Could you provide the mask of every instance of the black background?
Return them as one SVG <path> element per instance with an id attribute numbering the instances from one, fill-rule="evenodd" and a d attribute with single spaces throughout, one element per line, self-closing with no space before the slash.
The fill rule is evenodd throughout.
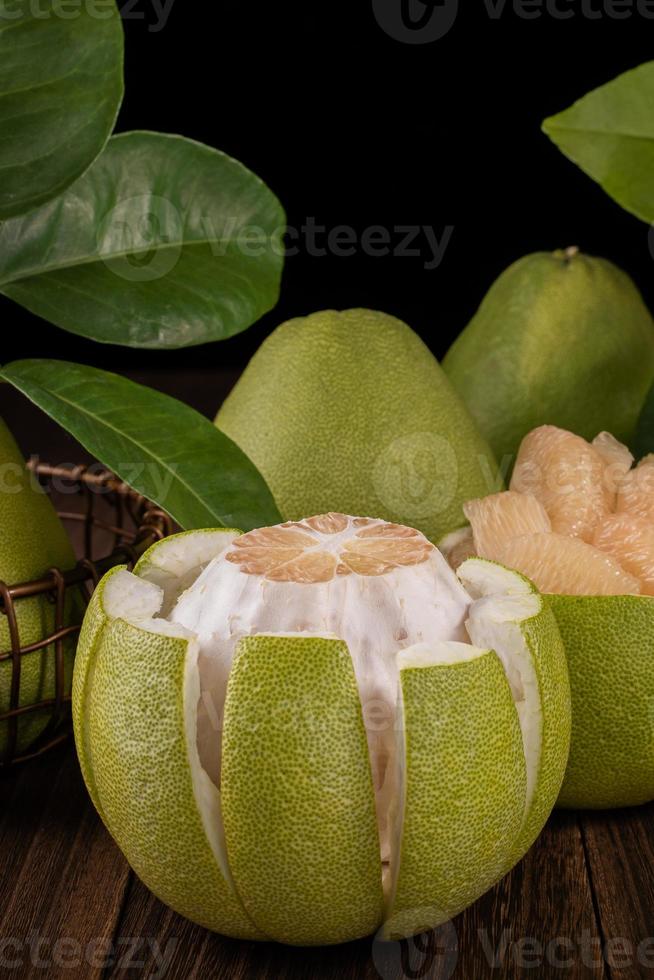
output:
<path id="1" fill-rule="evenodd" d="M 648 226 L 621 210 L 540 133 L 540 121 L 591 89 L 654 55 L 654 22 L 634 12 L 626 19 L 587 16 L 578 0 L 558 0 L 560 10 L 573 10 L 574 17 L 562 21 L 544 9 L 540 17 L 525 19 L 507 2 L 500 17 L 491 17 L 483 0 L 460 0 L 457 21 L 442 39 L 422 45 L 400 43 L 383 32 L 368 0 L 246 3 L 242 0 L 174 1 L 167 24 L 158 32 L 151 0 L 136 0 L 126 21 L 126 94 L 117 129 L 143 128 L 183 134 L 224 150 L 249 166 L 273 188 L 287 211 L 289 225 L 299 228 L 310 218 L 327 227 L 351 225 L 359 235 L 368 225 L 432 225 L 439 236 L 447 224 L 454 228 L 440 267 L 427 271 L 428 249 L 420 257 L 312 256 L 303 251 L 287 260 L 279 305 L 247 333 L 226 342 L 175 352 L 139 351 L 90 343 L 53 327 L 0 298 L 4 326 L 2 362 L 25 356 L 61 357 L 116 369 L 241 367 L 267 333 L 285 318 L 328 307 L 368 306 L 394 313 L 416 329 L 439 357 L 467 322 L 490 284 L 505 266 L 527 252 L 573 245 L 613 260 L 631 272 L 651 307 L 654 303 L 653 259 L 648 246 Z M 603 0 L 585 0 L 601 13 Z"/>

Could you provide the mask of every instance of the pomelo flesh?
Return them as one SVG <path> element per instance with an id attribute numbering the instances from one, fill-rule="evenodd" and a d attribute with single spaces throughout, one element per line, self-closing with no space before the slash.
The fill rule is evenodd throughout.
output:
<path id="1" fill-rule="evenodd" d="M 568 750 L 570 707 L 564 653 L 554 618 L 535 588 L 520 575 L 478 558 L 465 562 L 457 579 L 435 547 L 418 531 L 383 520 L 330 513 L 239 536 L 231 531 L 188 532 L 154 545 L 131 574 L 119 569 L 97 589 L 105 622 L 87 632 L 75 684 L 76 740 L 87 782 L 104 821 L 142 879 L 167 903 L 189 917 L 226 934 L 301 944 L 340 942 L 370 933 L 386 922 L 388 935 L 405 935 L 437 924 L 466 906 L 510 868 L 533 842 L 558 794 Z M 468 794 L 465 810 L 454 812 L 447 802 Z M 413 913 L 417 899 L 428 912 L 417 921 Z"/>
<path id="2" fill-rule="evenodd" d="M 535 429 L 524 438 L 520 446 L 510 485 L 511 490 L 536 497 L 549 515 L 553 532 L 570 535 L 589 542 L 595 524 L 609 512 L 610 500 L 604 483 L 605 461 L 597 450 L 580 437 L 553 426 L 546 425 Z"/>

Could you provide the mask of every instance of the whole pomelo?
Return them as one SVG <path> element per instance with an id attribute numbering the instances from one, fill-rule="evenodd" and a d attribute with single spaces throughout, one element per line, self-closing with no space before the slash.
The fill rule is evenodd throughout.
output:
<path id="1" fill-rule="evenodd" d="M 381 312 L 355 309 L 341 312 L 326 311 L 288 321 L 276 329 L 261 346 L 219 412 L 215 424 L 239 445 L 262 472 L 285 519 L 300 519 L 304 514 L 331 511 L 371 514 L 413 525 L 434 541 L 463 522 L 462 502 L 471 496 L 491 492 L 498 473 L 492 453 L 431 352 L 406 324 Z"/>
<path id="2" fill-rule="evenodd" d="M 654 379 L 654 322 L 633 282 L 623 271 L 604 259 L 585 256 L 573 248 L 552 253 L 534 253 L 521 258 L 502 273 L 489 290 L 472 320 L 453 344 L 442 363 L 446 373 L 463 398 L 498 458 L 515 455 L 522 437 L 541 424 L 556 425 L 589 439 L 605 429 L 622 441 L 630 443 L 648 390 Z"/>
<path id="3" fill-rule="evenodd" d="M 26 468 L 21 452 L 4 422 L 0 418 L 0 580 L 10 585 L 38 579 L 54 566 L 64 571 L 75 565 L 75 556 L 65 530 L 46 494 L 38 488 Z M 55 674 L 54 649 L 49 647 L 22 655 L 19 700 L 20 707 L 54 696 Z M 25 647 L 42 639 L 54 630 L 55 607 L 46 595 L 16 600 L 15 606 L 21 647 Z M 50 717 L 47 709 L 39 712 L 28 712 L 19 717 L 16 749 L 20 752 L 26 749 L 44 729 Z M 12 669 L 11 659 L 0 662 L 0 714 L 9 710 Z M 69 639 L 65 646 L 65 689 L 70 694 L 75 641 Z M 7 619 L 3 614 L 0 618 L 0 652 L 7 653 L 12 649 Z M 8 721 L 0 722 L 0 758 L 8 747 Z M 75 615 L 81 617 L 81 604 L 69 602 L 66 614 L 69 623 Z"/>

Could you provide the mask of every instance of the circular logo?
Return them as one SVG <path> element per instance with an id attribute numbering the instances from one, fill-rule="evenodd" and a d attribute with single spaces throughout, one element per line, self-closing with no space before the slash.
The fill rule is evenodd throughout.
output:
<path id="1" fill-rule="evenodd" d="M 453 27 L 458 11 L 458 0 L 372 0 L 373 11 L 377 21 L 383 30 L 391 37 L 400 42 L 410 44 L 422 44 L 431 43 L 443 37 Z"/>
<path id="2" fill-rule="evenodd" d="M 391 512 L 401 516 L 403 520 L 422 520 L 440 514 L 449 507 L 456 496 L 459 478 L 458 461 L 452 445 L 444 437 L 428 432 L 419 432 L 396 438 L 388 445 L 376 460 L 372 474 L 373 485 L 380 502 Z"/>
<path id="3" fill-rule="evenodd" d="M 143 194 L 120 200 L 105 216 L 99 227 L 97 238 L 99 254 L 106 267 L 123 279 L 135 282 L 145 282 L 154 281 L 164 277 L 176 266 L 182 252 L 183 230 L 183 221 L 179 211 L 172 202 L 165 198 Z"/>

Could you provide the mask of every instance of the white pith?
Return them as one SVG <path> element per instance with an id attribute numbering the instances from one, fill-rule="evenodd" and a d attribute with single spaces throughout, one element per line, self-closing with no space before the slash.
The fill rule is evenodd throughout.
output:
<path id="1" fill-rule="evenodd" d="M 518 623 L 538 613 L 541 600 L 521 576 L 481 559 L 469 559 L 459 569 L 459 580 L 435 548 L 424 561 L 374 576 L 351 574 L 320 583 L 279 582 L 244 573 L 224 556 L 237 535 L 230 531 L 199 531 L 164 540 L 134 574 L 121 570 L 106 585 L 104 601 L 106 615 L 123 619 L 143 629 L 188 640 L 185 680 L 185 718 L 189 761 L 195 793 L 207 837 L 225 878 L 230 881 L 219 794 L 222 712 L 230 667 L 238 640 L 247 635 L 319 636 L 345 640 L 352 656 L 365 718 L 367 706 L 381 704 L 390 721 L 382 733 L 366 726 L 376 796 L 382 860 L 386 865 L 385 886 L 391 893 L 397 878 L 403 810 L 403 723 L 399 692 L 399 670 L 449 665 L 476 659 L 493 648 L 504 666 L 520 720 L 528 774 L 525 813 L 533 795 L 539 766 L 542 719 L 537 677 Z"/>

